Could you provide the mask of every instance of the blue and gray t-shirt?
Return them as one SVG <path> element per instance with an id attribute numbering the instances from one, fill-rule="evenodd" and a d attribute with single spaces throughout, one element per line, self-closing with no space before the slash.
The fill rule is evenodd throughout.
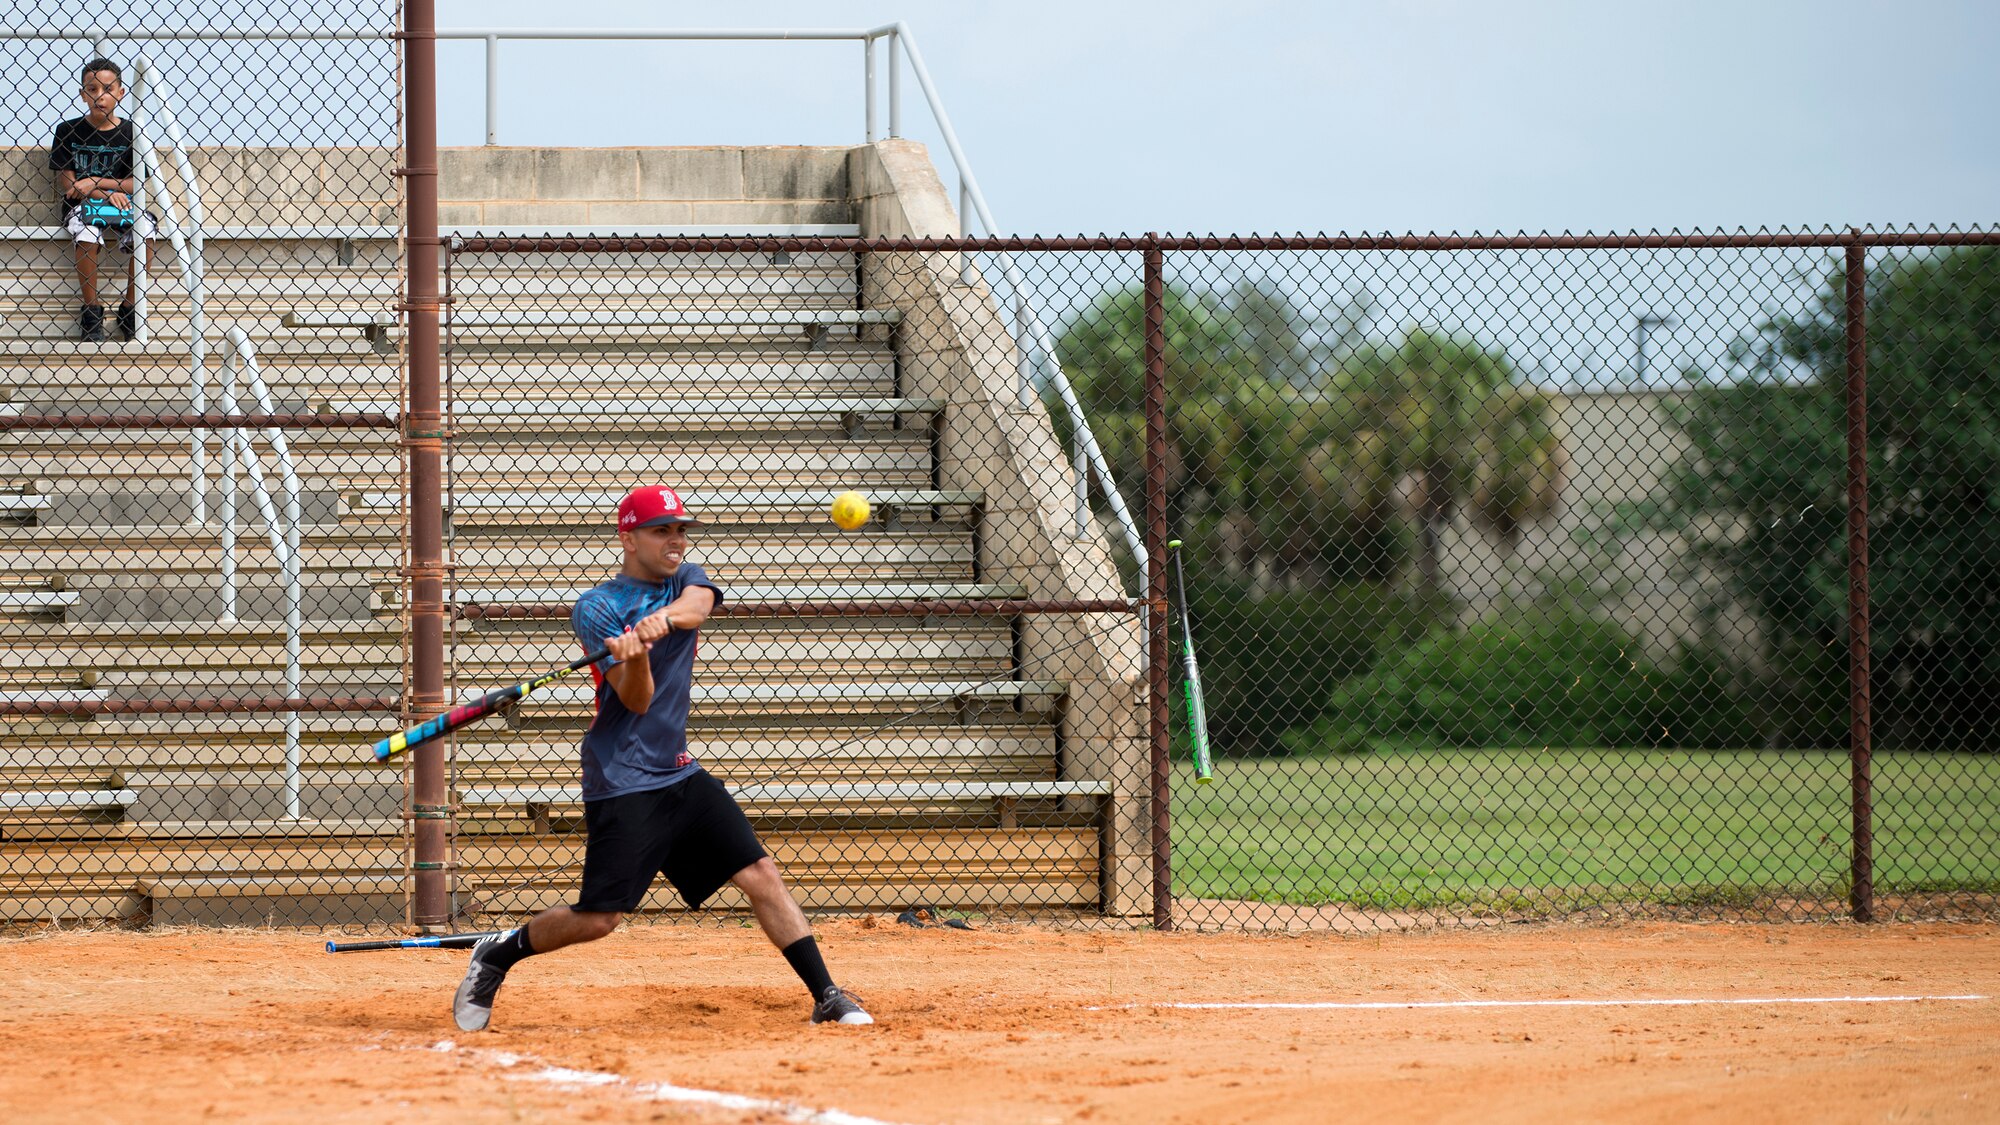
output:
<path id="1" fill-rule="evenodd" d="M 123 119 L 109 129 L 98 131 L 87 116 L 64 121 L 56 127 L 50 148 L 49 167 L 55 171 L 70 171 L 79 179 L 95 177 L 126 179 L 135 177 L 135 161 L 136 129 L 129 118 Z M 59 221 L 64 221 L 75 203 L 59 198 Z"/>
<path id="2" fill-rule="evenodd" d="M 653 645 L 648 655 L 656 691 L 647 712 L 637 715 L 626 708 L 604 674 L 614 662 L 608 658 L 591 668 L 596 684 L 597 715 L 583 739 L 582 768 L 583 798 L 593 800 L 662 788 L 684 779 L 698 767 L 686 745 L 692 675 L 699 630 L 675 630 Z M 723 593 L 698 565 L 687 563 L 668 581 L 655 585 L 622 574 L 580 596 L 571 614 L 572 627 L 586 652 L 600 648 L 607 638 L 624 633 L 644 617 L 668 605 L 692 585 L 712 589 L 719 607 Z"/>

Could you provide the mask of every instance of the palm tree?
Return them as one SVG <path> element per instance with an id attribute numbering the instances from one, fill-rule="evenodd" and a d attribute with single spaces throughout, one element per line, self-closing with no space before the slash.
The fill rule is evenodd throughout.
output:
<path id="1" fill-rule="evenodd" d="M 1553 513 L 1560 497 L 1566 464 L 1547 395 L 1520 382 L 1502 354 L 1465 339 L 1418 328 L 1410 331 L 1395 352 L 1373 359 L 1388 366 L 1371 374 L 1373 384 L 1394 389 L 1385 420 L 1400 456 L 1406 503 L 1418 526 L 1418 581 L 1427 592 L 1440 588 L 1442 534 L 1460 509 L 1511 547 L 1525 522 Z"/>

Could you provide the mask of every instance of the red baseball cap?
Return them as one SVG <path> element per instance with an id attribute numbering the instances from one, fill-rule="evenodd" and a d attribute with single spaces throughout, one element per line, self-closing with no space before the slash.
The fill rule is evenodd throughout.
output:
<path id="1" fill-rule="evenodd" d="M 672 488 L 664 486 L 646 486 L 632 490 L 620 503 L 618 509 L 618 528 L 621 532 L 650 527 L 678 524 L 694 524 L 700 522 L 687 511 L 681 498 Z"/>

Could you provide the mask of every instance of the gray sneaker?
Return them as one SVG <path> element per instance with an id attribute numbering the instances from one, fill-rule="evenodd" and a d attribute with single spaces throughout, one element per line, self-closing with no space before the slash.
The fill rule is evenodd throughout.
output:
<path id="1" fill-rule="evenodd" d="M 507 970 L 489 965 L 482 956 L 487 949 L 511 936 L 511 930 L 481 940 L 473 947 L 467 971 L 453 998 L 453 1015 L 457 1027 L 464 1031 L 481 1031 L 488 1026 L 495 997 L 506 976 Z"/>
<path id="2" fill-rule="evenodd" d="M 829 985 L 823 992 L 811 1015 L 811 1024 L 834 1023 L 856 1025 L 873 1024 L 874 1020 L 864 1009 L 859 1002 L 836 985 Z"/>

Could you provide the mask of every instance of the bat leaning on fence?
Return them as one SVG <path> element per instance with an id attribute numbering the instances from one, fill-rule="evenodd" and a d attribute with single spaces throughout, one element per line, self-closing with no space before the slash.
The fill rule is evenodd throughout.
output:
<path id="1" fill-rule="evenodd" d="M 327 941 L 325 947 L 328 953 L 413 949 L 438 949 L 469 948 L 483 939 L 505 931 L 467 933 L 405 939 L 363 941 L 346 943 Z"/>
<path id="2" fill-rule="evenodd" d="M 479 699 L 436 716 L 416 726 L 383 739 L 373 746 L 373 755 L 379 761 L 383 761 L 493 713 L 504 705 L 520 700 L 536 690 L 606 658 L 609 650 L 601 648 L 578 659 L 565 667 L 547 672 L 526 681 L 489 692 Z"/>
<path id="3" fill-rule="evenodd" d="M 1172 562 L 1172 591 L 1182 629 L 1182 651 L 1185 682 L 1184 691 L 1188 712 L 1191 744 L 1197 783 L 1204 784 L 1212 780 L 1211 758 L 1201 682 L 1193 644 L 1185 581 L 1181 561 L 1181 540 L 1172 540 L 1167 544 Z"/>

